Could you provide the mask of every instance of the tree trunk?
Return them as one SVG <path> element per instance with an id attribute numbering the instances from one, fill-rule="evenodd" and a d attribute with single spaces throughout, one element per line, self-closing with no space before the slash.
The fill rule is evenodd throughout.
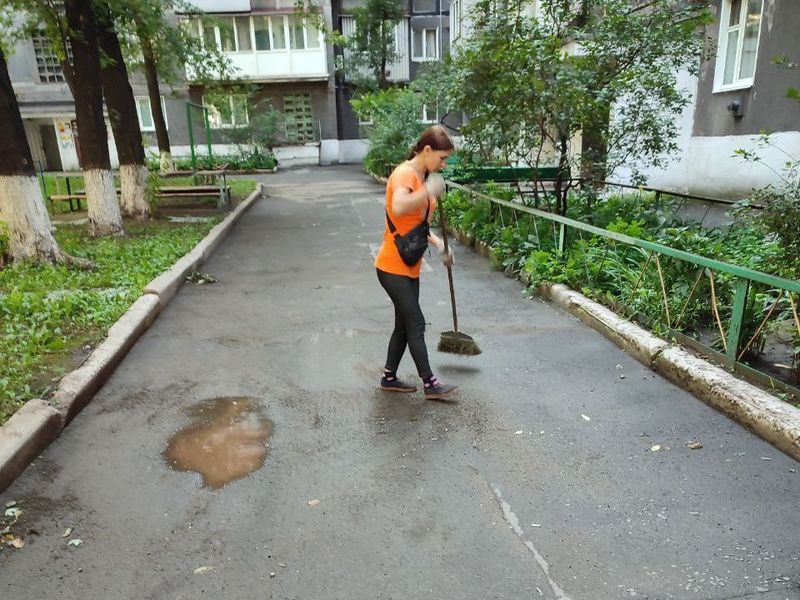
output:
<path id="1" fill-rule="evenodd" d="M 121 49 L 110 12 L 107 8 L 103 7 L 98 15 L 98 37 L 99 47 L 106 56 L 106 63 L 101 70 L 102 85 L 120 163 L 121 194 L 120 207 L 124 215 L 144 220 L 150 216 L 150 205 L 148 199 L 147 179 L 148 175 L 135 101 Z"/>
<path id="2" fill-rule="evenodd" d="M 0 137 L 4 144 L 4 151 L 0 153 L 0 216 L 9 229 L 9 248 L 11 259 L 15 261 L 28 260 L 39 262 L 66 262 L 69 257 L 62 252 L 52 235 L 50 220 L 37 179 L 30 150 L 15 94 L 10 79 L 4 54 L 0 46 Z"/>
<path id="3" fill-rule="evenodd" d="M 84 0 L 65 0 L 64 5 L 68 24 L 73 55 L 73 68 L 75 83 L 75 98 L 76 116 L 81 146 L 81 165 L 84 172 L 90 235 L 120 235 L 124 233 L 122 220 L 116 196 L 110 164 L 106 126 L 103 114 L 103 99 L 100 74 L 100 58 L 97 41 L 97 35 L 91 3 Z"/>
<path id="4" fill-rule="evenodd" d="M 154 125 L 160 156 L 160 167 L 163 174 L 174 170 L 171 154 L 170 142 L 165 120 L 163 115 L 156 62 L 151 43 L 146 33 L 140 29 L 138 35 L 142 48 L 144 63 L 144 68 Z"/>
<path id="5" fill-rule="evenodd" d="M 593 187 L 597 187 L 605 178 L 607 174 L 607 157 L 608 151 L 607 138 L 610 119 L 610 103 L 605 103 L 591 120 L 585 123 L 582 129 L 581 150 L 581 178 L 589 182 Z"/>

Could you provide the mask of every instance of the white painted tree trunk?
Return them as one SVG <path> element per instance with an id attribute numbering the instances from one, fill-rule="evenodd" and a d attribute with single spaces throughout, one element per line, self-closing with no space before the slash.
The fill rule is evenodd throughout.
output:
<path id="1" fill-rule="evenodd" d="M 110 170 L 100 169 L 84 170 L 84 181 L 88 208 L 89 232 L 91 236 L 120 235 L 124 234 L 122 219 L 115 191 L 113 174 Z"/>
<path id="2" fill-rule="evenodd" d="M 170 152 L 162 151 L 160 153 L 160 169 L 163 174 L 169 173 L 175 170 L 173 160 Z"/>
<path id="3" fill-rule="evenodd" d="M 120 207 L 123 215 L 142 220 L 146 220 L 150 215 L 150 207 L 148 195 L 148 182 L 149 172 L 146 166 L 142 165 L 120 165 L 121 192 Z"/>
<path id="4" fill-rule="evenodd" d="M 9 231 L 9 249 L 12 261 L 24 260 L 58 262 L 63 261 L 64 257 L 51 232 L 51 223 L 36 176 L 26 175 L 0 175 L 0 216 L 7 224 Z"/>

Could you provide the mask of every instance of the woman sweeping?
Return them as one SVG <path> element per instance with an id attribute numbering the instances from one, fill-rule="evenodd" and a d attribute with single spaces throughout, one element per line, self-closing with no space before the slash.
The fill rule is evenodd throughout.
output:
<path id="1" fill-rule="evenodd" d="M 444 181 L 438 173 L 453 150 L 453 143 L 445 130 L 437 125 L 424 131 L 405 162 L 396 167 L 387 181 L 385 210 L 386 222 L 383 242 L 375 261 L 378 279 L 393 303 L 395 312 L 395 327 L 390 339 L 381 388 L 386 391 L 405 392 L 416 392 L 416 387 L 397 378 L 398 367 L 407 345 L 422 381 L 426 399 L 445 399 L 456 393 L 458 387 L 440 382 L 434 375 L 430 366 L 424 337 L 425 320 L 419 304 L 419 278 L 422 256 L 429 244 L 441 252 L 444 265 L 452 264 L 452 253 L 445 253 L 443 241 L 429 230 L 429 224 L 435 209 L 437 200 L 444 192 Z"/>

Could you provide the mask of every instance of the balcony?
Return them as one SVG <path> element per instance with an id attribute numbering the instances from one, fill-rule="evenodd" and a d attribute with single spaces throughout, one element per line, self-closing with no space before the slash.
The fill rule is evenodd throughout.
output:
<path id="1" fill-rule="evenodd" d="M 328 75 L 326 51 L 324 36 L 314 25 L 301 17 L 290 14 L 248 15 L 226 16 L 204 23 L 196 19 L 187 20 L 186 24 L 192 34 L 198 35 L 206 47 L 215 47 L 224 53 L 236 70 L 236 76 L 255 81 L 266 81 L 327 79 Z M 187 68 L 187 78 L 191 81 L 197 79 L 196 74 L 191 68 Z"/>

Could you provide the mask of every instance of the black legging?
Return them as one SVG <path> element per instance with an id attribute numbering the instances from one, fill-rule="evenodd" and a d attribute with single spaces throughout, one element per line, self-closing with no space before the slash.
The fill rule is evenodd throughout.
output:
<path id="1" fill-rule="evenodd" d="M 389 342 L 387 358 L 385 367 L 392 372 L 396 372 L 407 345 L 408 346 L 420 377 L 427 378 L 433 376 L 429 363 L 427 350 L 424 339 L 425 325 L 425 319 L 419 304 L 419 279 L 400 275 L 392 274 L 376 269 L 379 282 L 386 291 L 395 306 L 395 327 Z"/>

